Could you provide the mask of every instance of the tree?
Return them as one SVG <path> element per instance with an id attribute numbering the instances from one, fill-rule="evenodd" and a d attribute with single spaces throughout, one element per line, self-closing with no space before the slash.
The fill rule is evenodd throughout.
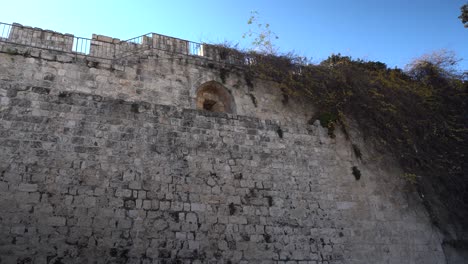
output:
<path id="1" fill-rule="evenodd" d="M 443 49 L 441 50 L 435 51 L 430 54 L 426 54 L 414 60 L 406 66 L 406 72 L 412 77 L 417 80 L 425 82 L 441 78 L 447 79 L 456 78 L 461 78 L 461 74 L 457 68 L 457 64 L 462 59 L 458 59 L 453 51 Z"/>
<path id="2" fill-rule="evenodd" d="M 464 25 L 464 27 L 468 28 L 468 4 L 466 4 L 461 7 L 461 14 L 458 18 L 461 20 Z"/>
<path id="3" fill-rule="evenodd" d="M 273 42 L 279 38 L 270 28 L 270 23 L 263 23 L 260 19 L 259 13 L 256 11 L 251 11 L 251 16 L 247 23 L 250 26 L 249 31 L 243 34 L 243 38 L 252 38 L 253 51 L 258 52 L 264 54 L 276 54 L 278 50 L 276 46 Z"/>

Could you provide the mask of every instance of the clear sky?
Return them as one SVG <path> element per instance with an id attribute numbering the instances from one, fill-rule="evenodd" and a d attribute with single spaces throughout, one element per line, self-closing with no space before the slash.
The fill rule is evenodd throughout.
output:
<path id="1" fill-rule="evenodd" d="M 276 43 L 283 52 L 294 51 L 298 54 L 309 57 L 315 62 L 319 62 L 333 53 L 339 53 L 361 59 L 381 61 L 392 67 L 396 66 L 402 68 L 412 59 L 433 51 L 443 49 L 452 50 L 463 60 L 460 64 L 460 69 L 468 71 L 468 31 L 459 20 L 460 8 L 468 0 L 291 0 L 287 1 L 273 0 L 237 0 L 233 1 L 211 0 L 188 1 L 184 0 L 166 0 L 162 1 L 138 0 L 127 1 L 119 0 L 85 0 L 77 1 L 57 0 L 51 1 L 30 0 L 4 1 L 0 6 L 0 21 L 8 23 L 16 22 L 22 24 L 90 38 L 92 33 L 106 35 L 122 39 L 127 39 L 151 32 L 163 34 L 199 42 L 217 43 L 227 41 L 245 46 L 249 43 L 242 39 L 242 34 L 248 30 L 247 21 L 253 9 L 260 13 L 262 20 L 271 24 L 271 28 L 279 37 Z"/>

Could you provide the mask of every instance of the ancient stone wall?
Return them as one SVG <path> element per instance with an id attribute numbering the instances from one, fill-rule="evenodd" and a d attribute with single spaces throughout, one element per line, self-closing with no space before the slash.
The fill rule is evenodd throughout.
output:
<path id="1" fill-rule="evenodd" d="M 31 45 L 36 47 L 57 50 L 72 52 L 73 40 L 74 36 L 70 34 L 64 34 L 48 30 L 39 30 L 35 28 L 24 26 L 20 24 L 14 23 L 10 29 L 8 40 L 9 41 L 24 45 Z"/>
<path id="2" fill-rule="evenodd" d="M 386 156 L 361 143 L 362 160 L 358 159 L 343 134 L 332 140 L 318 123 L 308 124 L 313 108 L 293 97 L 286 104 L 282 94 L 273 83 L 260 80 L 247 80 L 240 69 L 200 58 L 160 51 L 148 50 L 122 61 L 97 60 L 48 50 L 27 49 L 0 42 L 0 263 L 322 263 L 445 263 L 439 231 L 431 225 L 428 216 L 417 197 L 399 176 L 402 172 Z M 223 86 L 233 98 L 235 113 L 217 113 L 197 109 L 197 90 L 209 81 Z"/>
<path id="3" fill-rule="evenodd" d="M 2 69 L 0 76 L 5 79 L 15 80 L 26 85 L 42 86 L 50 88 L 55 92 L 60 90 L 87 93 L 125 100 L 142 100 L 157 104 L 172 105 L 178 108 L 195 108 L 197 91 L 203 84 L 214 81 L 225 87 L 233 97 L 236 110 L 235 114 L 258 117 L 264 119 L 271 119 L 306 123 L 312 115 L 312 108 L 305 108 L 304 103 L 299 100 L 286 105 L 284 96 L 274 83 L 260 80 L 248 80 L 242 71 L 231 65 L 217 64 L 210 60 L 195 56 L 187 56 L 159 50 L 145 50 L 137 56 L 130 56 L 124 61 L 114 62 L 110 60 L 91 58 L 53 51 L 11 46 L 0 42 L 0 50 L 6 54 L 2 54 Z M 26 54 L 26 56 L 18 56 L 11 59 L 8 54 Z"/>

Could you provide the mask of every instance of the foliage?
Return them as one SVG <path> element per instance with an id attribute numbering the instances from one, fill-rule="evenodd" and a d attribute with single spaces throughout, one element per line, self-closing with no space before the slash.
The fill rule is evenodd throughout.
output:
<path id="1" fill-rule="evenodd" d="M 466 4 L 461 7 L 461 14 L 458 18 L 461 20 L 464 25 L 464 27 L 468 28 L 468 4 Z"/>
<path id="2" fill-rule="evenodd" d="M 412 184 L 416 184 L 418 180 L 418 176 L 416 174 L 412 173 L 404 173 L 403 175 L 403 179 L 407 181 L 408 183 Z"/>
<path id="3" fill-rule="evenodd" d="M 468 151 L 468 95 L 468 85 L 455 70 L 457 60 L 451 52 L 440 51 L 432 54 L 423 56 L 409 64 L 406 71 L 388 68 L 384 63 L 354 59 L 348 56 L 332 55 L 318 65 L 310 64 L 305 60 L 292 54 L 276 55 L 252 52 L 245 55 L 251 59 L 247 72 L 257 77 L 275 81 L 282 90 L 293 96 L 307 97 L 318 110 L 310 121 L 320 120 L 321 124 L 329 129 L 330 136 L 334 135 L 333 131 L 338 125 L 346 130 L 346 120 L 351 119 L 356 121 L 368 141 L 373 143 L 380 151 L 392 153 L 399 161 L 405 172 L 406 177 L 430 201 L 425 203 L 434 206 L 436 217 L 448 219 L 462 219 L 468 216 L 468 179 L 466 171 L 466 155 Z M 444 216 L 443 210 L 449 211 L 448 216 Z"/>
<path id="4" fill-rule="evenodd" d="M 263 54 L 277 54 L 277 48 L 274 44 L 274 40 L 279 38 L 270 28 L 270 23 L 265 23 L 261 21 L 259 13 L 256 11 L 251 11 L 251 16 L 247 23 L 250 26 L 249 31 L 243 34 L 243 38 L 251 38 L 252 40 L 253 51 Z"/>
<path id="5" fill-rule="evenodd" d="M 226 42 L 224 42 L 220 44 L 204 44 L 206 48 L 205 49 L 213 52 L 218 54 L 220 60 L 228 62 L 232 64 L 243 64 L 243 63 L 245 59 L 245 52 L 244 52 L 240 50 L 239 51 L 238 44 L 233 44 L 230 42 L 224 41 Z M 214 56 L 214 54 L 209 54 L 210 56 Z"/>
<path id="6" fill-rule="evenodd" d="M 432 82 L 436 79 L 461 78 L 461 74 L 457 70 L 456 66 L 461 59 L 457 59 L 454 52 L 442 49 L 442 50 L 435 51 L 430 54 L 426 54 L 414 60 L 408 65 L 406 70 L 409 75 L 419 81 L 426 82 Z"/>
<path id="7" fill-rule="evenodd" d="M 426 207 L 435 224 L 450 223 L 461 229 L 468 229 L 464 222 L 468 215 L 468 164 L 466 156 L 468 152 L 468 77 L 459 73 L 456 66 L 459 61 L 452 52 L 444 50 L 434 52 L 416 59 L 407 66 L 405 71 L 397 68 L 391 69 L 383 62 L 366 61 L 336 54 L 332 55 L 317 65 L 310 64 L 307 59 L 291 54 L 278 54 L 272 40 L 276 35 L 270 31 L 269 24 L 258 23 L 258 13 L 253 12 L 248 24 L 257 25 L 259 31 L 248 31 L 247 36 L 254 37 L 253 43 L 254 49 L 247 52 L 232 51 L 243 63 L 247 62 L 245 78 L 249 88 L 253 89 L 253 77 L 275 81 L 283 94 L 308 98 L 316 110 L 310 121 L 320 120 L 321 125 L 328 128 L 329 135 L 333 138 L 335 128 L 340 126 L 347 136 L 347 120 L 353 120 L 357 123 L 367 142 L 373 144 L 379 151 L 392 154 L 399 162 L 404 171 L 403 178 L 414 185 L 420 194 Z M 362 154 L 356 145 L 352 144 L 357 158 L 362 158 Z M 361 175 L 357 167 L 353 167 L 353 174 L 358 180 Z"/>

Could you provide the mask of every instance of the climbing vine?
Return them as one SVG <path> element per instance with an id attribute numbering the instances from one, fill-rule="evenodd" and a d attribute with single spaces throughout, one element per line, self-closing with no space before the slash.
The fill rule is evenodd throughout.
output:
<path id="1" fill-rule="evenodd" d="M 368 143 L 372 143 L 377 149 L 392 154 L 400 163 L 404 171 L 403 178 L 416 187 L 432 212 L 434 223 L 458 220 L 462 224 L 464 218 L 468 217 L 468 175 L 467 171 L 468 135 L 468 105 L 467 100 L 468 82 L 463 76 L 453 71 L 456 60 L 443 52 L 435 53 L 437 57 L 426 56 L 414 61 L 406 71 L 396 68 L 389 68 L 384 63 L 354 59 L 348 56 L 332 55 L 319 64 L 312 64 L 303 58 L 292 54 L 278 55 L 253 51 L 242 53 L 242 61 L 250 61 L 245 68 L 246 76 L 271 80 L 277 83 L 281 92 L 289 97 L 300 96 L 308 99 L 317 111 L 313 113 L 310 123 L 319 120 L 333 138 L 337 126 L 346 132 L 347 120 L 353 119 L 358 125 Z M 443 65 L 450 65 L 449 69 Z M 250 80 L 249 85 L 254 85 Z"/>

